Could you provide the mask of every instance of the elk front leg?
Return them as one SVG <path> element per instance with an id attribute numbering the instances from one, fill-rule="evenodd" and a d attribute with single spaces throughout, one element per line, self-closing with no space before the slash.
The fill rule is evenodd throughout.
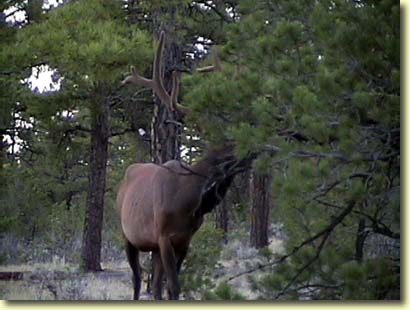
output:
<path id="1" fill-rule="evenodd" d="M 162 264 L 160 252 L 154 252 L 152 253 L 153 257 L 153 268 L 154 266 L 153 273 L 153 289 L 154 299 L 157 300 L 161 300 L 162 298 L 162 291 L 163 271 L 163 266 Z"/>
<path id="2" fill-rule="evenodd" d="M 162 263 L 166 274 L 168 290 L 170 294 L 169 298 L 173 300 L 177 300 L 179 296 L 180 290 L 177 268 L 177 261 L 174 250 L 170 241 L 168 237 L 159 237 L 159 245 Z"/>
<path id="3" fill-rule="evenodd" d="M 183 261 L 187 253 L 188 248 L 177 249 L 174 249 L 175 255 L 176 253 L 177 261 L 177 275 L 179 276 Z M 172 295 L 168 288 L 168 296 L 170 296 Z"/>

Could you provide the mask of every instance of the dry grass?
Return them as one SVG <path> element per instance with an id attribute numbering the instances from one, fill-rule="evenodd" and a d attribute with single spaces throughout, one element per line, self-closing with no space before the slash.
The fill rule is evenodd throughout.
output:
<path id="1" fill-rule="evenodd" d="M 75 266 L 64 264 L 64 260 L 56 260 L 48 264 L 16 265 L 1 266 L 0 271 L 17 271 L 24 272 L 24 276 L 22 280 L 12 281 L 0 281 L 0 299 L 9 300 L 129 300 L 132 296 L 132 292 L 131 273 L 125 260 L 115 263 L 113 262 L 103 264 L 103 268 L 111 269 L 106 272 L 80 274 Z M 142 299 L 148 299 L 148 296 L 142 295 Z"/>
<path id="2" fill-rule="evenodd" d="M 70 264 L 63 258 L 54 256 L 49 263 L 40 263 L 0 266 L 0 271 L 24 272 L 24 280 L 12 281 L 0 281 L 0 299 L 9 300 L 128 300 L 132 299 L 131 271 L 126 260 L 102 262 L 104 272 L 85 274 L 79 272 L 76 265 Z M 234 240 L 225 247 L 221 254 L 221 259 L 215 267 L 214 279 L 216 285 L 220 282 L 226 281 L 228 277 L 239 273 L 259 264 L 265 263 L 267 258 L 254 248 L 249 247 L 249 243 Z M 258 297 L 252 290 L 246 276 L 241 276 L 229 282 L 237 292 L 249 300 L 253 300 Z M 271 254 L 281 254 L 284 250 L 284 241 L 273 237 L 268 247 Z M 153 298 L 146 294 L 143 286 L 141 300 L 148 300 Z M 147 255 L 143 254 L 140 260 L 144 266 L 149 261 Z M 262 272 L 257 272 L 252 275 L 258 277 Z"/>
<path id="3" fill-rule="evenodd" d="M 55 255 L 51 257 L 51 261 L 46 263 L 39 263 L 35 262 L 30 264 L 29 263 L 16 265 L 10 264 L 4 265 L 0 265 L 0 271 L 24 272 L 47 271 L 74 271 L 78 267 L 74 265 L 66 263 L 65 257 L 59 257 Z"/>
<path id="4" fill-rule="evenodd" d="M 0 283 L 1 299 L 10 300 L 125 300 L 130 299 L 132 295 L 131 288 L 131 283 L 126 282 L 114 279 L 100 279 L 94 276 L 84 278 L 54 281 L 44 281 L 35 283 L 27 281 L 12 281 Z"/>
<path id="5" fill-rule="evenodd" d="M 49 291 L 41 288 L 41 286 L 31 284 L 27 282 L 23 281 L 2 281 L 0 284 L 0 294 L 1 294 L 0 298 L 4 300 L 55 300 L 53 294 Z"/>
<path id="6" fill-rule="evenodd" d="M 268 262 L 264 256 L 259 254 L 258 250 L 249 246 L 249 244 L 237 240 L 230 243 L 223 251 L 221 256 L 222 260 L 219 262 L 222 266 L 224 276 L 219 279 L 218 282 L 224 282 L 229 277 L 240 273 L 250 269 L 255 266 L 264 264 Z M 229 282 L 233 287 L 234 289 L 248 300 L 254 300 L 258 298 L 258 295 L 252 291 L 251 286 L 246 276 L 243 276 L 236 278 Z M 271 255 L 276 255 L 284 253 L 284 243 L 282 239 L 272 238 L 267 248 L 270 251 Z M 262 271 L 253 272 L 251 276 L 258 278 L 265 273 Z"/>

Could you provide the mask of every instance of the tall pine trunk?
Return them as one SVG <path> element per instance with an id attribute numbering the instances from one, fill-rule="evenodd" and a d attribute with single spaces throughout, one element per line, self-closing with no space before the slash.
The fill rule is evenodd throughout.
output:
<path id="1" fill-rule="evenodd" d="M 81 260 L 81 268 L 85 271 L 97 271 L 101 270 L 100 260 L 101 258 L 102 233 L 104 206 L 104 197 L 106 185 L 106 172 L 108 153 L 109 127 L 109 108 L 105 98 L 98 93 L 92 100 L 91 105 L 91 137 L 89 167 L 89 183 L 83 233 Z"/>
<path id="2" fill-rule="evenodd" d="M 256 248 L 263 248 L 269 244 L 269 237 L 268 232 L 270 221 L 271 199 L 272 174 L 260 174 L 255 171 L 252 171 L 250 179 L 251 216 L 250 245 Z"/>
<path id="3" fill-rule="evenodd" d="M 216 227 L 222 230 L 223 230 L 223 238 L 225 245 L 227 242 L 227 236 L 229 227 L 229 223 L 228 204 L 226 198 L 215 208 L 216 222 Z"/>
<path id="4" fill-rule="evenodd" d="M 176 118 L 175 114 L 169 111 L 156 96 L 155 101 L 154 114 L 151 126 L 151 155 L 153 163 L 161 164 L 172 159 L 180 159 L 180 147 L 181 143 L 180 138 L 182 130 L 180 123 Z"/>
<path id="5" fill-rule="evenodd" d="M 180 152 L 182 128 L 181 117 L 177 112 L 173 112 L 161 102 L 159 98 L 155 95 L 155 105 L 152 123 L 151 134 L 152 143 L 151 148 L 151 153 L 153 161 L 160 164 L 173 159 L 180 159 Z M 163 15 L 175 16 L 177 8 L 177 6 L 169 8 L 170 12 L 158 12 L 154 17 L 154 25 L 157 38 L 162 30 L 166 32 L 166 39 L 163 60 L 164 65 L 163 72 L 163 79 L 165 87 L 170 94 L 172 83 L 172 72 L 177 70 L 181 67 L 181 63 L 183 59 L 182 52 L 182 47 L 177 43 L 175 27 L 172 23 L 176 18 L 172 18 L 166 23 L 163 22 Z"/>

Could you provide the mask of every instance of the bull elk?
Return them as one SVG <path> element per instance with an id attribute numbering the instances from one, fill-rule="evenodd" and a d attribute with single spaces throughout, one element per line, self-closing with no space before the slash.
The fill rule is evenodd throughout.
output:
<path id="1" fill-rule="evenodd" d="M 234 154 L 234 149 L 232 145 L 228 145 L 221 148 L 210 149 L 203 158 L 191 166 L 176 160 L 172 160 L 160 165 L 149 163 L 139 163 L 131 165 L 127 170 L 123 181 L 119 189 L 117 199 L 123 233 L 126 240 L 126 251 L 128 260 L 133 273 L 133 279 L 134 299 L 139 299 L 141 280 L 139 260 L 139 251 L 152 252 L 154 271 L 152 286 L 155 299 L 162 299 L 162 284 L 164 272 L 166 277 L 169 299 L 178 299 L 180 292 L 180 287 L 178 276 L 182 263 L 187 253 L 191 238 L 201 225 L 205 214 L 213 210 L 224 197 L 235 175 L 249 168 L 253 158 L 237 159 Z M 177 102 L 179 87 L 179 78 L 177 73 L 172 74 L 172 88 L 170 94 L 166 90 L 161 76 L 162 56 L 164 45 L 164 31 L 160 36 L 158 48 L 154 58 L 152 79 L 148 79 L 139 75 L 135 69 L 131 67 L 131 75 L 125 78 L 124 84 L 132 83 L 152 89 L 160 99 L 163 104 L 173 111 L 179 111 L 183 116 L 191 111 Z M 221 69 L 220 63 L 215 67 L 207 67 L 202 70 L 206 72 Z"/>

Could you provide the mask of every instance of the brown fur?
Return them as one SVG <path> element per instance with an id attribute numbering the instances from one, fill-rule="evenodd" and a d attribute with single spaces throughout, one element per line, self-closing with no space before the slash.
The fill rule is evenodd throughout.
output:
<path id="1" fill-rule="evenodd" d="M 211 151 L 205 158 L 193 166 L 189 166 L 174 160 L 168 161 L 164 165 L 146 164 L 134 164 L 127 169 L 125 177 L 118 193 L 117 203 L 121 219 L 122 230 L 127 241 L 127 252 L 134 275 L 134 299 L 139 299 L 140 279 L 138 257 L 138 251 L 149 251 L 153 252 L 154 268 L 153 290 L 155 299 L 161 299 L 162 272 L 165 272 L 170 299 L 178 299 L 180 291 L 178 277 L 179 270 L 187 252 L 191 238 L 202 224 L 204 214 L 211 211 L 218 204 L 225 194 L 236 172 L 231 173 L 229 169 L 239 163 L 232 154 L 232 147 L 227 147 Z"/>

